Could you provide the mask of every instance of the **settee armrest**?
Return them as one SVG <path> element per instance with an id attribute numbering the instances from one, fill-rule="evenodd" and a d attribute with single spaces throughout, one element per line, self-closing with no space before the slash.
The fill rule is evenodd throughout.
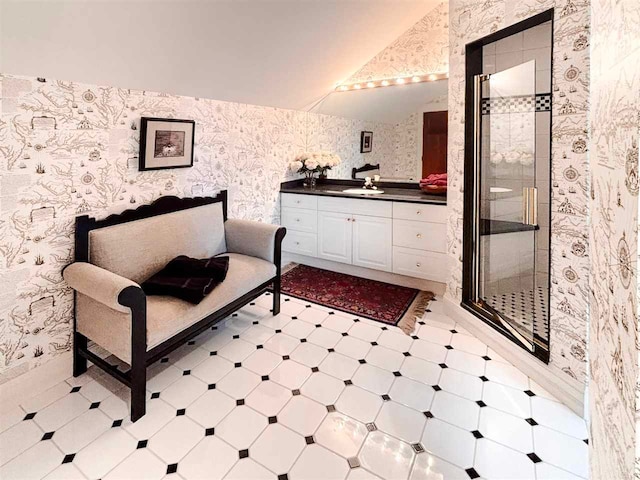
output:
<path id="1" fill-rule="evenodd" d="M 129 287 L 135 287 L 140 288 L 140 285 L 133 281 L 92 264 L 84 262 L 75 262 L 66 267 L 63 271 L 63 277 L 68 284 L 75 290 L 97 301 L 114 310 L 126 313 L 130 311 L 129 307 L 124 305 L 119 302 L 119 297 L 122 292 Z"/>
<path id="2" fill-rule="evenodd" d="M 281 243 L 286 233 L 286 229 L 278 225 L 269 224 L 252 221 L 234 219 L 230 219 L 225 222 L 225 231 L 227 250 L 231 253 L 239 253 L 263 259 L 272 263 L 279 263 Z"/>

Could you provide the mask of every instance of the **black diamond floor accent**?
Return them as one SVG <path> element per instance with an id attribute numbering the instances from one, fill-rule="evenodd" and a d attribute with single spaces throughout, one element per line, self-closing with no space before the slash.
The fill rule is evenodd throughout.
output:
<path id="1" fill-rule="evenodd" d="M 415 340 L 419 339 L 419 337 L 415 335 L 412 335 L 411 338 Z"/>
<path id="2" fill-rule="evenodd" d="M 75 457 L 75 453 L 71 453 L 73 454 L 66 454 L 62 461 L 62 464 L 71 463 Z"/>
<path id="3" fill-rule="evenodd" d="M 209 384 L 208 386 L 208 390 L 212 390 L 216 389 L 216 384 Z"/>
<path id="4" fill-rule="evenodd" d="M 450 332 L 454 334 L 458 333 L 455 329 L 451 329 Z"/>
<path id="5" fill-rule="evenodd" d="M 445 348 L 449 350 L 451 350 L 454 348 L 450 345 L 446 345 Z"/>
<path id="6" fill-rule="evenodd" d="M 207 428 L 205 431 L 205 436 L 211 436 L 215 434 L 215 428 Z"/>
<path id="7" fill-rule="evenodd" d="M 331 312 L 330 310 L 329 315 L 333 315 L 336 313 L 332 311 Z"/>
<path id="8" fill-rule="evenodd" d="M 438 386 L 440 385 L 433 385 L 432 388 L 436 391 L 440 391 L 441 389 L 442 388 Z"/>
<path id="9" fill-rule="evenodd" d="M 484 376 L 480 376 L 479 378 L 484 382 L 490 381 L 489 380 L 488 378 Z"/>
<path id="10" fill-rule="evenodd" d="M 477 439 L 483 438 L 483 435 L 477 430 L 475 430 L 471 432 L 473 436 Z"/>
<path id="11" fill-rule="evenodd" d="M 292 395 L 294 396 L 298 396 L 300 395 L 300 391 L 299 389 L 296 389 L 292 390 Z"/>
<path id="12" fill-rule="evenodd" d="M 583 442 L 588 445 L 589 444 L 589 440 L 588 439 L 584 439 Z"/>
<path id="13" fill-rule="evenodd" d="M 262 381 L 267 381 L 269 380 L 269 376 L 267 375 L 263 375 L 261 378 Z"/>
<path id="14" fill-rule="evenodd" d="M 275 332 L 277 334 L 282 333 L 282 330 L 280 329 L 276 329 Z"/>
<path id="15" fill-rule="evenodd" d="M 346 332 L 342 332 L 342 336 L 344 337 L 348 336 L 348 333 Z"/>
<path id="16" fill-rule="evenodd" d="M 288 480 L 288 475 L 286 474 L 281 474 L 279 475 L 278 475 L 277 479 L 280 480 Z"/>
<path id="17" fill-rule="evenodd" d="M 479 478 L 480 476 L 473 468 L 469 468 L 465 470 L 465 471 L 469 477 L 469 478 L 474 479 Z"/>
<path id="18" fill-rule="evenodd" d="M 389 329 L 385 326 L 380 328 L 382 329 L 381 330 L 385 331 Z"/>
<path id="19" fill-rule="evenodd" d="M 176 463 L 172 464 L 169 464 L 167 467 L 166 473 L 168 474 L 172 474 L 177 472 L 178 468 L 178 464 Z"/>
<path id="20" fill-rule="evenodd" d="M 439 366 L 443 369 L 445 369 L 449 367 L 446 364 L 442 363 L 440 363 Z"/>
<path id="21" fill-rule="evenodd" d="M 195 345 L 196 342 L 193 340 L 192 340 L 188 342 L 188 345 L 193 346 L 191 345 Z"/>
<path id="22" fill-rule="evenodd" d="M 538 424 L 533 418 L 529 418 L 524 420 L 526 421 L 526 422 L 533 426 L 539 425 Z"/>
<path id="23" fill-rule="evenodd" d="M 185 415 L 186 411 L 185 409 L 179 409 L 178 411 L 177 409 L 176 416 L 181 416 Z"/>
<path id="24" fill-rule="evenodd" d="M 487 406 L 486 403 L 481 400 L 477 400 L 479 401 L 476 401 L 476 404 L 482 408 L 482 407 L 486 407 Z"/>
<path id="25" fill-rule="evenodd" d="M 394 376 L 398 377 L 402 376 L 401 372 L 398 371 L 394 371 L 393 374 Z"/>
<path id="26" fill-rule="evenodd" d="M 94 402 L 90 405 L 89 409 L 95 409 L 99 407 L 100 403 L 101 402 Z"/>
<path id="27" fill-rule="evenodd" d="M 27 413 L 23 419 L 24 420 L 29 420 L 33 419 L 36 415 L 37 412 L 32 412 L 34 413 Z"/>
<path id="28" fill-rule="evenodd" d="M 315 373 L 319 372 L 319 369 L 316 365 L 315 367 L 311 367 L 313 368 L 311 369 L 313 373 Z"/>
<path id="29" fill-rule="evenodd" d="M 315 443 L 315 440 L 313 436 L 308 436 L 304 438 L 307 445 L 310 445 Z"/>
<path id="30" fill-rule="evenodd" d="M 170 360 L 167 358 L 162 358 L 160 361 L 160 363 L 166 363 Z"/>
<path id="31" fill-rule="evenodd" d="M 215 356 L 217 355 L 217 351 L 211 351 L 210 354 L 210 356 Z"/>
<path id="32" fill-rule="evenodd" d="M 80 386 L 76 386 L 71 389 L 70 393 L 75 393 L 79 392 L 81 388 Z"/>
<path id="33" fill-rule="evenodd" d="M 370 432 L 376 431 L 377 429 L 377 425 L 376 427 L 375 423 L 371 422 L 366 424 L 367 430 Z"/>
<path id="34" fill-rule="evenodd" d="M 299 318 L 297 316 L 293 316 L 292 319 L 292 320 L 296 320 Z"/>
<path id="35" fill-rule="evenodd" d="M 288 360 L 290 359 L 289 355 L 285 355 L 283 356 L 282 357 L 283 360 Z"/>
<path id="36" fill-rule="evenodd" d="M 538 455 L 533 452 L 526 455 L 533 463 L 539 463 L 542 461 Z"/>
<path id="37" fill-rule="evenodd" d="M 152 394 L 150 398 L 152 399 L 156 399 L 160 397 L 160 392 L 156 392 L 152 393 Z"/>
<path id="38" fill-rule="evenodd" d="M 330 405 L 326 406 L 327 411 L 330 413 L 337 411 L 336 410 L 336 409 L 334 405 Z"/>
<path id="39" fill-rule="evenodd" d="M 239 451 L 239 458 L 241 459 L 250 457 L 249 456 L 249 451 L 246 449 L 244 449 Z"/>
<path id="40" fill-rule="evenodd" d="M 122 425 L 123 421 L 122 419 L 116 419 L 112 424 L 112 428 L 119 427 Z"/>
<path id="41" fill-rule="evenodd" d="M 252 324 L 254 325 L 258 325 L 259 323 L 259 321 L 253 321 Z"/>
<path id="42" fill-rule="evenodd" d="M 256 349 L 262 349 L 264 348 L 263 345 L 258 345 L 257 344 Z"/>
<path id="43" fill-rule="evenodd" d="M 481 357 L 486 361 L 490 361 L 491 359 L 491 358 L 485 355 L 486 356 Z"/>
<path id="44" fill-rule="evenodd" d="M 378 344 L 377 342 L 373 341 L 371 343 L 372 346 L 377 346 Z"/>
<path id="45" fill-rule="evenodd" d="M 345 380 L 344 379 L 344 384 L 347 386 L 349 386 L 353 384 L 353 382 L 349 379 Z"/>
<path id="46" fill-rule="evenodd" d="M 414 451 L 419 454 L 425 452 L 425 450 L 423 446 L 419 443 L 416 443 L 411 445 Z"/>
<path id="47" fill-rule="evenodd" d="M 232 338 L 235 339 L 239 339 L 240 337 L 237 333 L 235 336 L 234 334 Z"/>
<path id="48" fill-rule="evenodd" d="M 189 370 L 184 370 L 183 372 L 183 376 L 187 376 L 191 374 L 191 371 Z"/>
<path id="49" fill-rule="evenodd" d="M 242 365 L 242 363 L 240 362 L 236 362 L 234 365 L 235 368 L 240 368 Z"/>
<path id="50" fill-rule="evenodd" d="M 42 441 L 49 440 L 52 438 L 55 432 L 46 432 L 41 439 Z"/>
<path id="51" fill-rule="evenodd" d="M 306 343 L 307 341 L 307 339 L 305 338 L 301 339 L 300 340 L 301 343 Z"/>
<path id="52" fill-rule="evenodd" d="M 332 348 L 329 348 L 328 351 L 330 353 L 332 353 L 336 351 Z"/>
<path id="53" fill-rule="evenodd" d="M 145 448 L 146 448 L 148 444 L 148 440 L 143 440 L 139 441 L 136 448 L 138 449 Z"/>
<path id="54" fill-rule="evenodd" d="M 360 364 L 366 364 L 366 360 L 365 359 L 362 359 L 358 360 Z"/>
<path id="55" fill-rule="evenodd" d="M 268 422 L 269 424 L 273 424 L 277 423 L 277 417 L 275 416 L 270 416 L 272 417 L 268 417 Z"/>
<path id="56" fill-rule="evenodd" d="M 360 463 L 359 459 L 356 457 L 352 457 L 347 459 L 349 467 L 352 469 L 360 467 L 361 464 Z"/>
<path id="57" fill-rule="evenodd" d="M 384 401 L 388 401 L 391 400 L 390 396 L 388 394 L 384 394 L 381 396 Z"/>
<path id="58" fill-rule="evenodd" d="M 403 352 L 403 355 L 406 357 L 410 357 L 411 355 L 411 353 L 407 351 L 408 352 Z"/>
<path id="59" fill-rule="evenodd" d="M 531 397 L 535 396 L 535 393 L 530 390 L 526 390 L 525 392 L 524 390 L 524 393 Z"/>
<path id="60" fill-rule="evenodd" d="M 244 399 L 240 399 L 236 400 L 236 406 L 241 406 L 245 404 L 245 403 Z"/>
<path id="61" fill-rule="evenodd" d="M 428 418 L 433 418 L 433 414 L 429 411 L 426 411 L 422 413 Z"/>

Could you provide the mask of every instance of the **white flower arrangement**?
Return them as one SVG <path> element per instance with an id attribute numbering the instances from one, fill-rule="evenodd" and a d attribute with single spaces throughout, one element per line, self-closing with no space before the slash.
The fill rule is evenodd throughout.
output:
<path id="1" fill-rule="evenodd" d="M 312 175 L 316 172 L 320 173 L 337 166 L 341 163 L 341 159 L 338 155 L 327 152 L 308 152 L 298 155 L 289 165 L 290 170 L 299 173 L 303 173 L 308 175 Z"/>

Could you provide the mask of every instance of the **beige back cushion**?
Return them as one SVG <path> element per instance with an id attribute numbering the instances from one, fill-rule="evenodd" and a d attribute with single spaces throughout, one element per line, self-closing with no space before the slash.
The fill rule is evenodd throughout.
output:
<path id="1" fill-rule="evenodd" d="M 145 280 L 161 269 L 176 256 L 185 255 L 195 258 L 206 258 L 226 252 L 226 248 L 222 202 L 215 203 L 94 230 L 89 233 L 89 258 L 91 263 L 139 283 Z"/>

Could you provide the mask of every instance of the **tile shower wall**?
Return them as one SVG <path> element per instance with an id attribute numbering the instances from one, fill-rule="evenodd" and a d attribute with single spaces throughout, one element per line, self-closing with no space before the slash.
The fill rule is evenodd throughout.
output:
<path id="1" fill-rule="evenodd" d="M 69 350 L 71 345 L 72 292 L 61 279 L 61 268 L 73 259 L 74 217 L 79 214 L 91 214 L 99 217 L 150 202 L 161 195 L 195 196 L 208 195 L 225 188 L 230 192 L 230 217 L 278 222 L 278 184 L 293 175 L 287 171 L 287 163 L 300 151 L 325 149 L 337 152 L 344 160 L 334 175 L 346 177 L 354 166 L 386 158 L 393 149 L 393 127 L 309 113 L 142 91 L 5 75 L 0 80 L 0 384 Z M 138 172 L 139 120 L 141 116 L 187 118 L 196 120 L 195 158 L 193 168 Z M 376 140 L 374 151 L 365 156 L 359 153 L 360 130 L 372 130 Z"/>
<path id="2" fill-rule="evenodd" d="M 454 266 L 447 295 L 458 302 L 461 297 L 463 217 L 465 44 L 552 7 L 555 7 L 553 67 L 552 175 L 551 238 L 552 263 L 551 270 L 551 367 L 565 373 L 567 380 L 577 385 L 586 381 L 586 353 L 589 267 L 588 246 L 587 208 L 589 171 L 587 157 L 587 118 L 589 83 L 589 2 L 574 0 L 451 0 L 450 4 L 449 155 L 448 165 L 450 184 L 448 194 L 449 216 L 448 227 L 448 251 Z"/>
<path id="3" fill-rule="evenodd" d="M 640 448 L 638 360 L 639 355 L 638 298 L 638 147 L 640 140 L 640 3 L 635 0 L 601 0 L 593 3 L 592 20 L 592 42 L 590 126 L 590 162 L 593 171 L 589 202 L 591 215 L 590 240 L 591 295 L 590 306 L 589 346 L 591 424 L 590 447 L 591 479 L 607 478 L 624 479 L 638 478 L 640 470 Z"/>

